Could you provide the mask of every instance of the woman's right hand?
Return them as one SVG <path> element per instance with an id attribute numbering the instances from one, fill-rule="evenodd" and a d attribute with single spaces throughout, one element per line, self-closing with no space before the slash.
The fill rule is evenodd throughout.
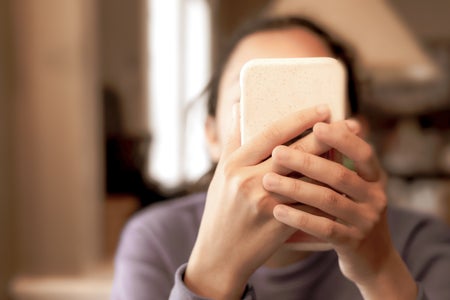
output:
<path id="1" fill-rule="evenodd" d="M 249 278 L 254 271 L 271 257 L 274 252 L 294 233 L 294 229 L 278 222 L 273 216 L 273 208 L 279 203 L 273 194 L 266 191 L 262 185 L 262 176 L 272 169 L 270 155 L 275 147 L 291 140 L 318 122 L 324 121 L 329 118 L 329 110 L 327 106 L 320 106 L 293 113 L 270 126 L 246 144 L 241 146 L 240 141 L 239 107 L 237 103 L 233 107 L 233 124 L 213 178 L 208 190 L 205 208 L 196 242 L 188 263 L 184 278 L 185 283 L 190 290 L 199 295 L 216 299 L 240 299 Z"/>

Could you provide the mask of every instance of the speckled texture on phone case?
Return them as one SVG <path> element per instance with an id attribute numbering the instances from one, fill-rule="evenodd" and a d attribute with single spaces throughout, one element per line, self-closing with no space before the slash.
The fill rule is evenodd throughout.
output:
<path id="1" fill-rule="evenodd" d="M 244 143 L 271 123 L 291 112 L 323 103 L 328 104 L 332 112 L 331 121 L 344 119 L 347 110 L 345 94 L 346 80 L 345 70 L 341 63 L 334 58 L 326 57 L 316 57 L 312 58 L 283 58 L 255 59 L 248 62 L 242 68 L 240 77 L 241 91 L 241 125 L 242 143 Z"/>

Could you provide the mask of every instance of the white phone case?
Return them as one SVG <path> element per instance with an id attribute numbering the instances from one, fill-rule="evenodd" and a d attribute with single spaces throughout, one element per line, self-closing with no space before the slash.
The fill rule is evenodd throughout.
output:
<path id="1" fill-rule="evenodd" d="M 343 120 L 347 114 L 346 83 L 346 73 L 342 64 L 335 59 L 326 57 L 318 57 L 316 58 L 303 58 L 259 59 L 251 60 L 243 66 L 240 76 L 241 94 L 241 134 L 242 144 L 246 143 L 268 125 L 292 112 L 320 104 L 328 104 L 331 111 L 331 121 Z M 331 244 L 323 242 L 296 242 L 284 244 L 291 249 L 307 251 L 318 251 L 331 249 Z"/>
<path id="2" fill-rule="evenodd" d="M 240 76 L 241 94 L 241 136 L 243 144 L 260 131 L 274 121 L 292 112 L 320 104 L 328 104 L 331 111 L 331 121 L 341 120 L 345 118 L 347 110 L 346 89 L 346 75 L 344 67 L 338 60 L 328 57 L 315 57 L 311 58 L 283 58 L 255 59 L 246 63 L 241 70 Z"/>

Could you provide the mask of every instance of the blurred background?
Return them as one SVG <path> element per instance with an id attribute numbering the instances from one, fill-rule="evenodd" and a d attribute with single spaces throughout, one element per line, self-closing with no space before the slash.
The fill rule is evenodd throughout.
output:
<path id="1" fill-rule="evenodd" d="M 113 257 L 122 227 L 132 214 L 150 204 L 192 191 L 192 187 L 210 167 L 203 138 L 204 102 L 202 92 L 208 81 L 217 52 L 237 26 L 262 10 L 274 15 L 299 13 L 315 20 L 349 43 L 358 54 L 358 76 L 365 90 L 360 104 L 372 131 L 370 138 L 390 176 L 388 190 L 392 204 L 429 213 L 450 223 L 450 28 L 448 21 L 450 2 L 446 0 L 366 0 L 281 0 L 277 1 L 197 0 L 95 0 L 0 0 L 0 299 L 108 299 L 113 273 Z"/>

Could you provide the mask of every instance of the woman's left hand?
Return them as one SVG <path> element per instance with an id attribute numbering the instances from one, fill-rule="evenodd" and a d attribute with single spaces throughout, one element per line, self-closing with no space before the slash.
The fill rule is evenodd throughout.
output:
<path id="1" fill-rule="evenodd" d="M 356 134 L 361 130 L 359 125 L 354 119 L 330 124 L 319 123 L 314 126 L 313 133 L 317 140 L 344 155 L 354 162 L 355 170 L 351 170 L 339 163 L 295 149 L 284 146 L 275 147 L 272 155 L 274 164 L 278 165 L 275 169 L 289 169 L 321 184 L 301 180 L 273 172 L 266 174 L 263 180 L 263 185 L 268 191 L 284 196 L 288 199 L 295 199 L 297 203 L 281 203 L 274 208 L 273 213 L 277 220 L 332 244 L 338 255 L 340 268 L 343 274 L 357 285 L 366 299 L 402 296 L 396 299 L 414 299 L 417 292 L 415 284 L 405 265 L 392 244 L 386 217 L 387 201 L 385 190 L 386 177 L 371 146 Z M 324 212 L 327 216 L 312 214 L 294 207 L 299 204 L 314 207 Z M 403 276 L 402 286 L 410 287 L 406 294 L 398 295 L 399 276 Z"/>

